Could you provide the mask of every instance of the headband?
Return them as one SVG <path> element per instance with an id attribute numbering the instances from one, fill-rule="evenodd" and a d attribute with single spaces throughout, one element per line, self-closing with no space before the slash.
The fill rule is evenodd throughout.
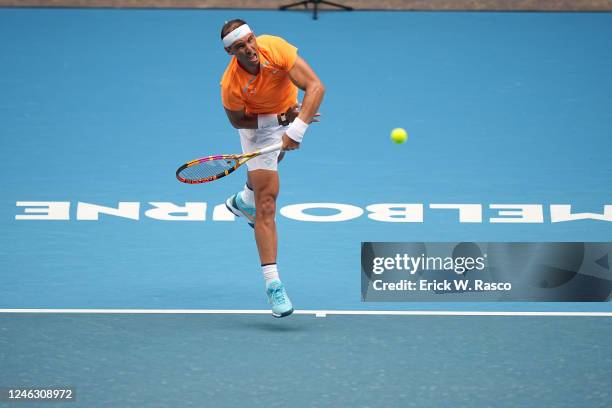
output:
<path id="1" fill-rule="evenodd" d="M 226 35 L 223 39 L 223 43 L 224 47 L 228 48 L 237 40 L 252 32 L 250 28 L 247 24 L 243 24 L 232 31 Z"/>

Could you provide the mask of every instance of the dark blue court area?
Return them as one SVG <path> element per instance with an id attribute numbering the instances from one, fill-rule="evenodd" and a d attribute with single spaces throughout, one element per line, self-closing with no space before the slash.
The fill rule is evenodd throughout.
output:
<path id="1" fill-rule="evenodd" d="M 612 242 L 612 13 L 369 12 L 324 13 L 314 22 L 307 13 L 225 10 L 0 9 L 0 388 L 73 387 L 76 402 L 18 402 L 0 398 L 0 407 L 344 407 L 609 407 L 612 387 L 612 308 L 609 300 L 600 302 L 365 302 L 361 301 L 361 242 Z M 279 271 L 298 313 L 286 319 L 271 318 L 251 227 L 225 210 L 225 199 L 243 187 L 246 169 L 209 185 L 179 184 L 174 173 L 180 163 L 210 154 L 240 153 L 240 143 L 221 106 L 219 81 L 229 58 L 218 37 L 224 20 L 244 18 L 257 34 L 277 34 L 295 45 L 326 86 L 321 122 L 310 127 L 302 145 L 280 164 L 281 191 L 278 202 Z M 381 204 L 421 204 L 421 221 L 396 222 L 380 215 Z M 503 209 L 520 208 L 531 210 L 528 221 L 499 222 Z M 452 205 L 476 204 L 480 220 L 464 223 Z M 399 126 L 410 134 L 406 144 L 392 144 L 388 133 Z M 601 275 L 612 281 L 608 260 L 598 256 Z"/>
<path id="2" fill-rule="evenodd" d="M 2 380 L 21 385 L 72 386 L 76 388 L 76 402 L 56 406 L 145 406 L 156 407 L 179 406 L 297 406 L 436 406 L 565 406 L 607 406 L 610 395 L 609 367 L 612 362 L 608 341 L 612 332 L 606 318 L 546 317 L 427 317 L 349 316 L 320 318 L 301 316 L 279 321 L 268 316 L 210 317 L 177 315 L 115 316 L 50 316 L 25 315 L 18 319 L 2 316 L 2 331 L 21 341 L 9 343 L 12 352 L 4 358 Z"/>

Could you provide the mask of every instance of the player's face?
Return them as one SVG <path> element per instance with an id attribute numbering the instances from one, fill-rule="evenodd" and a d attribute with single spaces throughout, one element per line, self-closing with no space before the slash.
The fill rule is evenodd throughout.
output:
<path id="1" fill-rule="evenodd" d="M 236 57 L 241 64 L 249 66 L 253 66 L 259 64 L 258 53 L 258 49 L 255 36 L 252 32 L 247 35 L 234 42 L 230 48 L 231 53 L 236 56 Z"/>

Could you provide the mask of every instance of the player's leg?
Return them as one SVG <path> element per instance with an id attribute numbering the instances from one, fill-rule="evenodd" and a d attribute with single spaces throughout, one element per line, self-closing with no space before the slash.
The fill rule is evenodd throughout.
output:
<path id="1" fill-rule="evenodd" d="M 235 216 L 245 218 L 251 227 L 254 227 L 256 211 L 255 208 L 254 194 L 252 186 L 248 180 L 241 191 L 239 191 L 231 196 L 226 201 L 226 206 Z M 239 133 L 242 150 L 245 153 L 254 151 L 258 149 L 257 140 L 257 135 L 255 129 L 239 129 Z M 260 168 L 262 163 L 258 161 L 252 162 L 258 158 L 246 163 L 248 168 Z"/>
<path id="2" fill-rule="evenodd" d="M 248 176 L 247 180 L 242 190 L 233 195 L 226 200 L 226 207 L 235 215 L 241 217 L 245 217 L 251 227 L 254 227 L 256 214 L 256 207 L 253 186 Z M 280 152 L 280 153 L 277 159 L 277 163 L 283 159 L 285 152 Z"/>
<path id="3" fill-rule="evenodd" d="M 277 237 L 275 220 L 276 210 L 276 200 L 278 196 L 279 188 L 279 179 L 277 171 L 260 169 L 247 172 L 249 183 L 253 188 L 255 200 L 256 215 L 255 236 L 260 257 L 261 263 L 263 265 L 276 263 L 277 249 Z"/>
<path id="4" fill-rule="evenodd" d="M 261 263 L 262 273 L 266 283 L 266 291 L 275 317 L 287 316 L 293 312 L 293 307 L 279 278 L 276 261 L 277 249 L 277 236 L 275 220 L 276 210 L 276 201 L 279 190 L 279 177 L 277 171 L 277 166 L 282 156 L 282 152 L 272 152 L 255 158 L 247 162 L 248 172 L 247 181 L 243 190 L 230 197 L 226 203 L 228 207 L 235 215 L 245 217 L 251 226 L 255 227 L 255 237 Z M 251 152 L 276 143 L 280 141 L 285 130 L 282 126 L 274 129 L 260 130 L 255 131 L 246 129 L 239 130 L 243 152 Z"/>
<path id="5" fill-rule="evenodd" d="M 250 129 L 238 129 L 243 153 L 252 152 L 280 141 L 287 127 L 278 126 L 280 127 L 260 130 Z M 251 227 L 254 227 L 256 215 L 256 208 L 253 189 L 251 181 L 247 177 L 247 181 L 242 190 L 229 197 L 226 201 L 226 206 L 235 216 L 245 218 Z M 267 154 L 253 159 L 247 162 L 248 171 L 263 169 L 276 171 L 278 162 L 283 159 L 285 152 L 272 152 Z"/>
<path id="6" fill-rule="evenodd" d="M 263 169 L 249 171 L 248 175 L 249 183 L 253 187 L 255 199 L 256 214 L 255 237 L 261 263 L 263 276 L 266 282 L 266 291 L 272 307 L 273 316 L 278 317 L 287 316 L 293 312 L 293 306 L 278 275 L 276 260 L 277 254 L 277 231 L 275 222 L 276 210 L 276 201 L 279 191 L 279 180 L 278 171 Z"/>

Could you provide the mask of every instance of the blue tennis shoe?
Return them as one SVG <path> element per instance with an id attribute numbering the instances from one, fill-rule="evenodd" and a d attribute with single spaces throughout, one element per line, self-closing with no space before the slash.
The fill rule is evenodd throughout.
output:
<path id="1" fill-rule="evenodd" d="M 238 217 L 245 217 L 250 226 L 254 229 L 255 217 L 256 211 L 255 206 L 248 205 L 242 200 L 240 192 L 238 192 L 227 199 L 225 204 L 228 210 Z"/>
<path id="2" fill-rule="evenodd" d="M 272 307 L 272 316 L 279 318 L 287 316 L 293 313 L 293 307 L 284 287 L 284 286 L 280 280 L 273 280 L 267 284 L 266 291 L 269 301 Z"/>

